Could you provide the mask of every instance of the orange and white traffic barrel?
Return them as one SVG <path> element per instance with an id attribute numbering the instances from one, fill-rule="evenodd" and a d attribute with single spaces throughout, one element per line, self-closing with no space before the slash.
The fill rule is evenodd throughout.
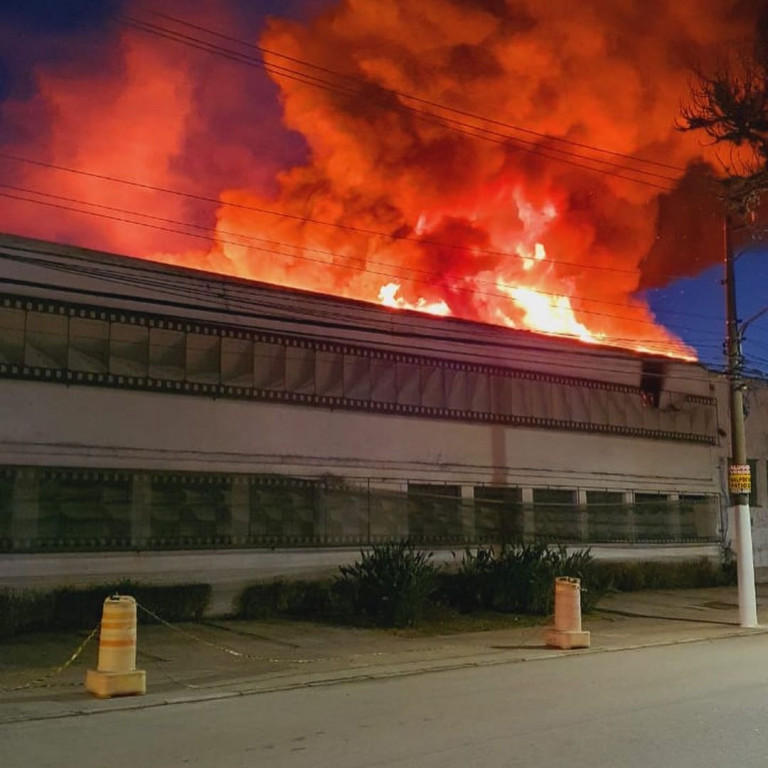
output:
<path id="1" fill-rule="evenodd" d="M 100 628 L 98 661 L 97 670 L 87 670 L 85 684 L 86 690 L 98 697 L 105 698 L 115 696 L 144 694 L 146 690 L 146 671 L 136 669 L 137 635 L 137 612 L 135 598 L 128 596 L 116 595 L 107 598 L 104 602 Z"/>

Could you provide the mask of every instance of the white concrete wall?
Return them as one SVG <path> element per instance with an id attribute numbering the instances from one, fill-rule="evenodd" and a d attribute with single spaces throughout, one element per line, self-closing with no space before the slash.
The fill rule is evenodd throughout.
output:
<path id="1" fill-rule="evenodd" d="M 711 446 L 606 435 L 596 435 L 339 410 L 269 403 L 220 400 L 189 396 L 81 387 L 2 379 L 0 383 L 0 464 L 21 465 L 190 470 L 216 472 L 276 472 L 315 476 L 329 472 L 346 477 L 400 479 L 472 484 L 491 483 L 576 488 L 661 491 L 687 493 L 715 493 L 719 491 L 719 448 Z"/>
<path id="2" fill-rule="evenodd" d="M 0 587 L 43 590 L 64 586 L 78 587 L 100 585 L 124 579 L 147 584 L 210 583 L 213 589 L 209 614 L 217 617 L 233 613 L 237 597 L 243 588 L 256 582 L 278 578 L 306 578 L 330 576 L 338 572 L 338 565 L 351 563 L 359 558 L 360 550 L 356 548 L 338 548 L 333 550 L 313 549 L 246 550 L 150 552 L 34 554 L 0 555 Z M 639 560 L 689 560 L 704 557 L 717 561 L 720 549 L 714 544 L 694 545 L 631 546 L 602 545 L 591 548 L 597 559 L 618 561 Z M 434 552 L 433 559 L 436 564 L 453 564 L 461 561 L 462 550 L 439 549 Z"/>
<path id="3" fill-rule="evenodd" d="M 311 476 L 333 473 L 348 479 L 363 478 L 382 483 L 416 481 L 461 484 L 503 483 L 531 487 L 703 494 L 722 493 L 728 448 L 725 436 L 720 446 L 423 418 L 222 399 L 4 379 L 0 381 L 0 465 L 56 466 L 245 473 L 271 472 Z M 638 355 L 494 327 L 407 313 L 122 258 L 89 253 L 78 249 L 41 244 L 37 261 L 30 241 L 0 235 L 0 243 L 11 250 L 17 245 L 24 261 L 0 263 L 0 278 L 29 281 L 23 293 L 236 325 L 332 338 L 387 348 L 404 348 L 456 359 L 587 378 L 638 387 L 643 359 Z M 699 366 L 669 363 L 665 389 L 709 397 L 718 386 L 719 425 L 727 425 L 727 391 L 724 384 Z M 758 472 L 765 481 L 765 458 L 768 453 L 768 399 L 764 395 L 749 417 L 750 455 L 761 459 Z M 757 562 L 768 564 L 768 528 L 755 510 Z M 149 558 L 151 573 L 164 572 L 161 558 L 175 555 L 157 553 Z M 333 329 L 300 321 L 333 315 Z M 125 553 L 101 556 L 105 562 L 133 563 Z M 197 552 L 189 561 L 205 568 L 212 563 Z M 87 563 L 88 556 L 76 554 L 71 561 Z M 149 282 L 131 282 L 139 274 Z"/>

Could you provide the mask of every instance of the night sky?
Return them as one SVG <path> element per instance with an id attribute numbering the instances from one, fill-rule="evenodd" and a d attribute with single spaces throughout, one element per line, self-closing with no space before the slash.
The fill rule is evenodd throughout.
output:
<path id="1" fill-rule="evenodd" d="M 558 19 L 561 2 L 516 3 L 514 13 L 500 0 L 429 0 L 441 22 L 418 19 L 405 3 L 380 4 L 381 19 L 340 14 L 333 23 L 313 20 L 340 5 L 332 0 L 246 0 L 138 3 L 118 0 L 7 0 L 0 5 L 0 153 L 0 170 L 14 197 L 0 207 L 0 230 L 153 258 L 371 300 L 379 286 L 354 266 L 356 260 L 402 284 L 402 306 L 450 306 L 455 314 L 483 321 L 498 316 L 497 296 L 482 294 L 502 274 L 497 252 L 505 236 L 519 238 L 514 274 L 505 273 L 511 285 L 541 269 L 540 291 L 587 298 L 587 325 L 591 332 L 645 338 L 643 310 L 633 307 L 630 332 L 611 327 L 610 310 L 644 296 L 654 317 L 714 368 L 723 368 L 724 300 L 718 215 L 711 196 L 699 195 L 695 171 L 697 139 L 672 132 L 689 63 L 707 64 L 756 26 L 761 3 L 718 0 L 708 15 L 695 3 L 661 3 L 669 21 L 649 19 L 636 0 L 636 17 L 601 19 L 592 36 L 587 15 L 577 20 L 571 35 Z M 372 86 L 353 110 L 338 93 L 313 92 L 265 73 L 245 44 L 250 41 L 317 65 L 313 77 L 346 71 L 443 105 L 453 93 L 460 108 L 514 125 L 534 153 L 512 155 L 497 145 L 477 150 L 475 138 L 437 137 L 417 121 L 389 120 Z M 119 230 L 98 219 L 40 203 L 35 191 L 55 188 L 71 202 L 130 206 L 131 211 L 163 211 L 168 220 L 219 229 L 245 226 L 271 239 L 344 260 L 322 274 L 311 258 L 268 269 L 236 263 L 223 245 L 209 252 L 178 222 L 172 234 L 126 224 Z M 263 225 L 224 216 L 202 200 L 133 195 L 54 170 L 50 164 L 137 181 L 255 207 L 276 207 L 294 218 L 337 222 L 340 229 L 308 235 L 285 221 Z M 744 246 L 737 263 L 739 317 L 746 321 L 768 306 L 768 245 Z M 185 27 L 184 33 L 225 46 L 230 59 L 132 28 L 148 7 L 228 36 L 215 38 Z M 748 373 L 768 375 L 768 312 L 749 326 L 744 348 Z M 646 183 L 624 191 L 613 163 L 620 154 L 655 160 L 639 178 Z M 629 85 L 613 98 L 604 61 L 585 74 L 583 52 L 591 45 L 596 59 L 613 58 Z M 360 228 L 405 238 L 396 248 L 355 239 Z M 584 105 L 596 92 L 588 117 L 568 119 L 567 93 Z M 503 192 L 518 210 L 511 229 L 499 204 Z M 501 105 L 489 103 L 500 82 L 515 83 Z M 585 171 L 578 144 L 615 153 L 592 155 Z M 451 55 L 430 69 L 441 34 Z M 455 242 L 475 255 L 471 274 L 462 251 L 432 245 Z M 124 127 L 132 142 L 146 145 L 133 156 L 120 146 Z M 547 271 L 534 260 L 534 241 L 546 245 Z M 635 110 L 652 126 L 631 136 Z M 633 34 L 648 36 L 635 53 L 625 51 Z M 353 176 L 356 162 L 371 163 L 361 180 Z M 519 307 L 504 322 L 520 325 L 525 315 Z M 544 42 L 562 33 L 562 54 Z M 413 274 L 445 275 L 430 286 Z M 49 163 L 34 168 L 6 155 Z M 479 30 L 475 36 L 461 30 L 466 18 Z M 551 201 L 559 215 L 551 226 L 547 217 Z M 346 132 L 355 151 L 340 150 Z M 339 36 L 323 47 L 323 31 Z M 551 134 L 572 143 L 552 146 Z M 711 149 L 701 146 L 701 156 L 711 161 Z M 529 65 L 532 87 L 523 87 Z"/>

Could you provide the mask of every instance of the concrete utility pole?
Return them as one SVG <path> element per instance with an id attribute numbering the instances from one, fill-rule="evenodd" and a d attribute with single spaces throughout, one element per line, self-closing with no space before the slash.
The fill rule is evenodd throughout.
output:
<path id="1" fill-rule="evenodd" d="M 735 528 L 734 536 L 737 553 L 737 569 L 740 624 L 744 627 L 757 627 L 757 619 L 755 582 L 749 497 L 751 486 L 751 473 L 747 461 L 745 427 L 744 421 L 741 336 L 736 307 L 736 294 L 734 260 L 731 237 L 731 216 L 726 212 L 724 228 L 728 375 L 730 395 L 731 436 L 731 463 L 729 467 L 729 490 Z"/>

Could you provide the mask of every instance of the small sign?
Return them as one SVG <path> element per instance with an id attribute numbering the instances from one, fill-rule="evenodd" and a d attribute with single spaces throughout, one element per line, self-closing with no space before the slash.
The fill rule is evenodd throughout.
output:
<path id="1" fill-rule="evenodd" d="M 750 466 L 748 465 L 729 465 L 729 490 L 731 494 L 747 494 L 751 493 L 751 475 Z"/>

